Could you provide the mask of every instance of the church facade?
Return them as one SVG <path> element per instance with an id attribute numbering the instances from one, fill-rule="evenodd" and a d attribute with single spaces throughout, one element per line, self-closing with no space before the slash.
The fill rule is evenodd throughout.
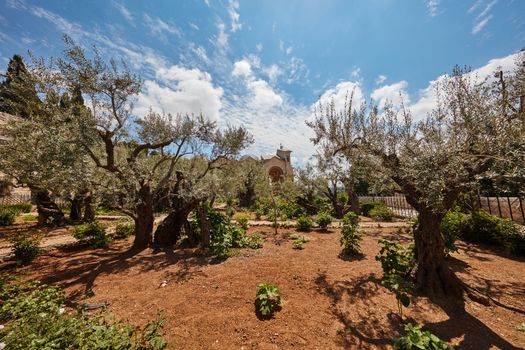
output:
<path id="1" fill-rule="evenodd" d="M 282 144 L 278 150 L 277 150 L 275 155 L 268 155 L 262 156 L 263 166 L 267 176 L 271 178 L 272 182 L 283 181 L 286 179 L 293 179 L 293 168 L 291 164 L 291 150 L 283 149 Z"/>

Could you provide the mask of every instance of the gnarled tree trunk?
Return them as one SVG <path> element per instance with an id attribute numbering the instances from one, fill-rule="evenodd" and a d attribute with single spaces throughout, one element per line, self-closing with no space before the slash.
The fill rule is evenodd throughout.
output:
<path id="1" fill-rule="evenodd" d="M 349 210 L 353 212 L 358 215 L 360 214 L 360 207 L 359 198 L 355 191 L 351 190 L 347 190 L 347 205 L 349 206 Z"/>
<path id="2" fill-rule="evenodd" d="M 201 202 L 197 207 L 197 216 L 199 224 L 201 235 L 201 243 L 204 248 L 209 248 L 211 242 L 210 223 L 207 217 L 207 213 L 206 202 Z"/>
<path id="3" fill-rule="evenodd" d="M 42 226 L 51 224 L 52 225 L 60 225 L 64 224 L 64 215 L 56 203 L 51 199 L 47 190 L 41 189 L 32 189 L 32 192 L 35 193 L 35 198 L 38 214 L 38 225 Z M 52 220 L 50 223 L 50 219 Z"/>
<path id="4" fill-rule="evenodd" d="M 83 220 L 87 222 L 91 222 L 95 220 L 95 211 L 93 207 L 93 198 L 90 192 L 84 196 L 84 213 Z"/>
<path id="5" fill-rule="evenodd" d="M 444 215 L 433 212 L 430 208 L 422 207 L 419 211 L 419 218 L 417 227 L 414 234 L 416 248 L 415 257 L 417 263 L 416 278 L 416 285 L 419 291 L 426 295 L 445 295 L 458 298 L 462 298 L 462 293 L 463 289 L 461 281 L 447 265 L 444 252 L 444 241 L 440 231 L 440 222 Z"/>
<path id="6" fill-rule="evenodd" d="M 156 229 L 153 240 L 154 244 L 163 245 L 172 245 L 176 244 L 180 237 L 183 229 L 186 228 L 187 220 L 188 215 L 195 206 L 195 201 L 190 201 L 192 202 L 177 205 Z"/>
<path id="7" fill-rule="evenodd" d="M 153 200 L 151 191 L 149 185 L 142 185 L 139 191 L 139 202 L 136 209 L 135 224 L 135 239 L 133 245 L 133 249 L 144 249 L 151 245 L 154 220 L 153 207 Z"/>
<path id="8" fill-rule="evenodd" d="M 82 215 L 81 211 L 82 207 L 82 197 L 75 195 L 71 200 L 70 198 L 71 206 L 69 217 L 71 221 L 77 221 L 81 219 L 81 215 Z"/>

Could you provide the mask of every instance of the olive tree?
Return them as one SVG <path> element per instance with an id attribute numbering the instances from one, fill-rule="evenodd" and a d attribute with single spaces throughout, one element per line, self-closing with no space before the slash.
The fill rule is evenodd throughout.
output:
<path id="1" fill-rule="evenodd" d="M 334 154 L 343 154 L 351 160 L 356 153 L 372 156 L 381 164 L 380 173 L 392 180 L 419 214 L 418 224 L 414 233 L 417 268 L 415 277 L 419 290 L 431 294 L 444 294 L 458 297 L 462 295 L 463 285 L 445 262 L 443 237 L 440 232 L 440 222 L 447 211 L 451 209 L 460 194 L 476 185 L 477 178 L 493 169 L 498 164 L 509 169 L 515 169 L 524 163 L 524 135 L 518 118 L 512 118 L 506 115 L 501 93 L 493 80 L 478 81 L 471 73 L 455 68 L 452 74 L 439 80 L 435 87 L 436 105 L 432 112 L 421 120 L 414 120 L 408 108 L 402 104 L 396 107 L 389 103 L 382 110 L 375 106 L 350 107 L 336 113 L 318 114 L 316 120 L 310 124 L 316 135 L 312 142 L 317 144 L 324 142 L 329 145 Z"/>

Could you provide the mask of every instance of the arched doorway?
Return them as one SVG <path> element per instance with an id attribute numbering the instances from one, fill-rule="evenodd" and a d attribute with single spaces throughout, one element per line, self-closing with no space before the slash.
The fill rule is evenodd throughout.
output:
<path id="1" fill-rule="evenodd" d="M 274 166 L 270 168 L 269 173 L 268 173 L 270 177 L 272 182 L 274 182 L 283 181 L 284 177 L 284 175 L 283 171 L 280 167 L 276 166 Z"/>

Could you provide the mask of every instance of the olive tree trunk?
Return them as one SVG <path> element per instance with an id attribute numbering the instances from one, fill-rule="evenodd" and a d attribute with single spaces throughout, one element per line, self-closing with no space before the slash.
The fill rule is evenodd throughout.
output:
<path id="1" fill-rule="evenodd" d="M 133 248 L 138 249 L 146 249 L 152 242 L 152 235 L 154 222 L 153 203 L 152 194 L 149 185 L 142 185 L 139 191 L 139 202 L 136 209 L 135 224 L 135 239 L 133 244 Z"/>
<path id="2" fill-rule="evenodd" d="M 444 295 L 458 298 L 462 298 L 462 293 L 463 289 L 461 281 L 449 267 L 445 259 L 444 246 L 444 241 L 440 231 L 440 222 L 444 215 L 435 213 L 429 208 L 422 207 L 419 211 L 419 215 L 418 224 L 415 230 L 414 235 L 416 249 L 415 252 L 415 258 L 417 263 L 416 278 L 416 285 L 418 290 L 425 295 Z"/>
<path id="3" fill-rule="evenodd" d="M 194 201 L 187 203 L 182 203 L 178 204 L 161 223 L 157 228 L 154 235 L 153 243 L 160 245 L 173 245 L 177 243 L 182 234 L 182 231 L 188 228 L 187 218 L 192 209 L 196 206 Z M 195 238 L 190 235 L 189 236 L 190 240 Z"/>
<path id="4" fill-rule="evenodd" d="M 75 195 L 71 200 L 70 198 L 71 207 L 69 216 L 70 220 L 75 221 L 77 221 L 81 219 L 82 213 L 82 197 Z"/>

